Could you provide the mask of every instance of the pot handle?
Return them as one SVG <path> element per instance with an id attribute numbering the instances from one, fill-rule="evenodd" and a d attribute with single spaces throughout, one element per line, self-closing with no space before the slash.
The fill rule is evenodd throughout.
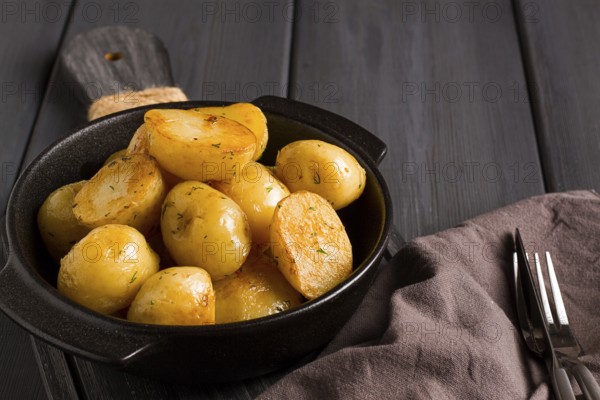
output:
<path id="1" fill-rule="evenodd" d="M 9 251 L 8 240 L 6 232 L 6 215 L 3 215 L 0 219 L 0 267 L 0 272 L 5 268 L 9 257 Z"/>
<path id="2" fill-rule="evenodd" d="M 407 243 L 404 237 L 400 233 L 395 225 L 392 225 L 390 231 L 389 240 L 386 247 L 384 254 L 384 258 L 386 262 L 389 262 L 401 249 Z"/>
<path id="3" fill-rule="evenodd" d="M 383 141 L 373 134 L 352 121 L 333 113 L 317 107 L 301 102 L 276 96 L 262 96 L 251 102 L 261 109 L 277 114 L 281 114 L 301 122 L 314 126 L 327 132 L 334 131 L 348 140 L 349 144 L 353 145 L 353 148 L 363 153 L 378 165 L 381 163 L 387 152 L 387 146 Z"/>
<path id="4" fill-rule="evenodd" d="M 138 91 L 152 87 L 174 86 L 167 50 L 161 40 L 154 35 L 142 29 L 123 26 L 105 26 L 81 33 L 72 38 L 61 52 L 60 64 L 68 84 L 74 84 L 77 94 L 86 106 L 99 97 L 127 91 Z"/>
<path id="5" fill-rule="evenodd" d="M 17 268 L 19 261 L 15 254 L 11 253 L 7 236 L 6 215 L 0 219 L 0 234 L 2 253 L 0 273 L 0 309 L 11 319 L 37 337 L 69 352 L 96 361 L 120 365 L 124 365 L 138 353 L 150 350 L 163 338 L 159 334 L 153 333 L 142 325 L 131 327 L 131 323 L 115 321 L 108 327 L 98 326 L 97 317 L 93 318 L 92 312 L 74 304 L 70 306 L 61 298 L 55 289 L 51 288 L 47 291 L 30 289 L 35 286 L 48 285 L 42 278 L 29 274 L 22 268 Z M 121 325 L 121 329 L 114 329 L 115 322 Z M 105 319 L 113 319 L 105 315 Z M 109 358 L 102 354 L 110 354 Z"/>

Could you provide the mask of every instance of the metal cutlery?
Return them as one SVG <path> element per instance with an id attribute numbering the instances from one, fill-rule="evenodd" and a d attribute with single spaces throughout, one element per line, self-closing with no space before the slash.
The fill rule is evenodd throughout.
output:
<path id="1" fill-rule="evenodd" d="M 578 361 L 577 357 L 582 354 L 582 350 L 571 331 L 550 254 L 546 253 L 548 272 L 555 308 L 556 320 L 553 314 L 546 290 L 540 262 L 537 252 L 534 256 L 538 286 L 537 288 L 529 265 L 528 255 L 525 250 L 518 228 L 515 234 L 515 251 L 513 257 L 515 280 L 515 290 L 518 318 L 522 333 L 526 343 L 530 350 L 544 359 L 548 368 L 554 393 L 557 399 L 576 399 L 567 372 L 567 368 L 576 379 L 585 399 L 600 400 L 600 387 L 587 367 Z"/>
<path id="2" fill-rule="evenodd" d="M 538 254 L 534 253 L 534 260 L 536 268 L 538 283 L 540 290 L 545 319 L 554 349 L 563 365 L 566 365 L 577 381 L 580 388 L 585 398 L 596 399 L 600 399 L 600 387 L 587 367 L 576 358 L 584 354 L 570 327 L 553 263 L 550 253 L 546 251 L 545 255 L 548 274 L 557 320 L 554 319 L 550 303 L 546 292 L 542 270 Z"/>

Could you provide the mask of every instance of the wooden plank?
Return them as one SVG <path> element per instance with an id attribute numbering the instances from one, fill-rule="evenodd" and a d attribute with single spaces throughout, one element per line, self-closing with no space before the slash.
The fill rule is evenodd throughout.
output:
<path id="1" fill-rule="evenodd" d="M 32 2 L 3 2 L 1 7 L 0 42 L 0 52 L 2 59 L 0 66 L 0 119 L 2 123 L 0 154 L 0 215 L 4 214 L 10 191 L 15 181 L 42 99 L 54 57 L 57 51 L 70 8 L 68 3 L 54 3 L 50 5 Z M 0 398 L 5 399 L 25 398 L 29 399 L 48 398 L 31 344 L 29 334 L 8 319 L 4 314 L 0 314 Z"/>
<path id="2" fill-rule="evenodd" d="M 596 78 L 600 64 L 600 50 L 597 45 L 600 35 L 600 3 L 593 1 L 567 2 L 556 0 L 518 0 L 518 21 L 521 33 L 526 69 L 532 86 L 535 100 L 532 104 L 546 183 L 548 191 L 559 191 L 575 189 L 600 189 L 600 172 L 598 158 L 600 147 L 600 96 L 600 83 Z"/>
<path id="3" fill-rule="evenodd" d="M 45 399 L 47 398 L 42 381 L 30 343 L 30 338 L 28 334 L 4 315 L 0 313 L 0 358 L 1 362 L 0 367 L 0 398 L 5 399 L 17 399 L 21 398 L 32 399 Z M 26 378 L 27 384 L 23 384 Z"/>
<path id="4" fill-rule="evenodd" d="M 291 86 L 310 89 L 302 92 L 299 98 L 343 115 L 372 131 L 388 144 L 389 152 L 381 167 L 388 182 L 394 203 L 395 224 L 406 239 L 454 226 L 467 218 L 544 191 L 530 108 L 523 91 L 516 100 L 513 87 L 525 84 L 517 33 L 510 1 L 460 3 L 449 1 L 401 2 L 373 2 L 366 6 L 359 0 L 321 3 L 299 2 L 303 12 L 295 31 Z"/>
<path id="5" fill-rule="evenodd" d="M 69 7 L 63 4 L 45 8 L 39 3 L 31 3 L 5 2 L 1 6 L 0 43 L 0 52 L 2 59 L 0 66 L 0 99 L 2 106 L 0 110 L 0 118 L 3 123 L 2 134 L 2 145 L 0 149 L 1 170 L 0 183 L 0 210 L 3 215 L 10 191 L 16 179 L 20 164 L 43 97 L 52 64 L 58 48 L 65 24 L 68 18 Z"/>
<path id="6" fill-rule="evenodd" d="M 33 347 L 39 367 L 42 372 L 42 377 L 48 398 L 57 400 L 70 399 L 77 399 L 78 395 L 74 380 L 65 354 L 60 350 L 44 343 L 31 337 L 31 344 Z"/>
<path id="7" fill-rule="evenodd" d="M 292 22 L 292 11 L 284 1 L 260 3 L 249 1 L 205 2 L 183 1 L 176 4 L 141 1 L 136 2 L 104 0 L 100 1 L 83 1 L 77 4 L 67 31 L 65 42 L 76 34 L 99 26 L 123 24 L 148 30 L 163 40 L 170 54 L 174 80 L 192 99 L 243 101 L 267 94 L 286 94 Z M 231 385 L 198 387 L 166 384 L 126 374 L 109 367 L 74 357 L 71 360 L 82 396 L 90 399 L 119 398 L 159 399 L 172 397 L 189 398 L 253 398 L 280 376 L 276 374 L 255 380 Z M 76 126 L 85 122 L 85 110 L 79 101 L 71 83 L 64 79 L 56 65 L 52 74 L 50 89 L 45 98 L 27 152 L 26 161 L 30 162 L 38 153 L 55 140 L 63 136 Z M 94 89 L 94 82 L 90 82 L 90 88 Z"/>

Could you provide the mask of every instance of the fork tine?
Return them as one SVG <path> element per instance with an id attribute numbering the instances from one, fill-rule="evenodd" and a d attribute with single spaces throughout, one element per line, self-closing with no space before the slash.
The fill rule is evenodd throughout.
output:
<path id="1" fill-rule="evenodd" d="M 553 296 L 557 314 L 560 325 L 569 325 L 569 322 L 567 316 L 560 289 L 558 283 L 550 253 L 546 251 L 546 260 L 550 282 L 552 293 Z"/>
<path id="2" fill-rule="evenodd" d="M 537 278 L 540 291 L 541 298 L 544 310 L 545 317 L 548 324 L 554 324 L 554 322 L 549 302 L 545 286 L 544 278 L 543 277 L 539 259 L 538 253 L 534 253 L 534 260 L 537 274 Z"/>
<path id="3" fill-rule="evenodd" d="M 514 252 L 513 255 L 513 266 L 514 270 L 515 288 L 516 288 L 518 284 L 518 261 L 517 252 Z"/>

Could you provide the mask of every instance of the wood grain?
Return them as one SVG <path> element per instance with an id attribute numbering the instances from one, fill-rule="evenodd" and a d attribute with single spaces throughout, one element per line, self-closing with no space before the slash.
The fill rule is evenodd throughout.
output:
<path id="1" fill-rule="evenodd" d="M 57 51 L 68 16 L 70 5 L 61 3 L 56 9 L 42 9 L 40 4 L 28 4 L 27 10 L 21 7 L 25 3 L 5 2 L 2 6 L 2 22 L 0 28 L 0 52 L 2 59 L 0 66 L 0 119 L 2 123 L 0 154 L 0 215 L 4 214 L 10 191 L 15 181 L 41 103 L 52 64 Z M 8 319 L 4 314 L 0 312 L 0 399 L 43 399 L 47 398 L 31 344 L 29 334 Z M 5 260 L 0 260 L 2 266 Z"/>
<path id="2" fill-rule="evenodd" d="M 388 182 L 394 203 L 395 223 L 404 237 L 408 239 L 453 226 L 468 218 L 535 194 L 543 193 L 543 184 L 529 103 L 514 98 L 512 86 L 525 84 L 517 34 L 510 1 L 495 1 L 501 11 L 499 18 L 490 7 L 483 15 L 481 6 L 471 15 L 465 7 L 460 17 L 452 10 L 462 3 L 442 1 L 373 3 L 367 8 L 358 0 L 322 4 L 317 15 L 309 2 L 300 2 L 299 7 L 304 6 L 300 23 L 296 26 L 291 80 L 298 88 L 317 88 L 302 92 L 301 99 L 341 114 L 372 131 L 388 144 L 388 155 L 381 168 Z"/>
<path id="3" fill-rule="evenodd" d="M 31 345 L 35 353 L 39 368 L 43 371 L 42 378 L 48 398 L 58 400 L 77 399 L 78 395 L 75 383 L 65 355 L 62 351 L 54 347 L 48 345 L 31 337 Z"/>
<path id="4" fill-rule="evenodd" d="M 534 1 L 518 0 L 518 22 L 522 34 L 526 68 L 534 97 L 532 104 L 546 184 L 548 191 L 559 191 L 575 189 L 600 189 L 600 172 L 598 158 L 600 147 L 600 80 L 596 79 L 600 66 L 600 49 L 597 44 L 600 37 L 600 4 L 596 1 L 580 1 L 575 4 L 558 0 L 538 0 Z"/>
<path id="5" fill-rule="evenodd" d="M 37 10 L 32 6 L 27 13 L 15 2 L 2 5 L 2 22 L 0 26 L 0 38 L 12 38 L 12 40 L 0 40 L 0 53 L 3 59 L 0 65 L 1 95 L 0 118 L 2 122 L 2 145 L 0 149 L 1 170 L 0 181 L 0 214 L 4 213 L 10 191 L 16 179 L 20 164 L 43 97 L 53 61 L 57 53 L 69 9 L 61 8 L 60 17 L 48 19 L 49 15 L 45 18 L 41 9 Z"/>
<path id="6" fill-rule="evenodd" d="M 174 86 L 167 52 L 161 41 L 154 35 L 144 30 L 120 25 L 122 26 L 107 26 L 80 33 L 69 40 L 61 51 L 60 58 L 61 66 L 67 81 L 77 83 L 79 87 L 78 93 L 83 104 L 87 106 L 100 97 L 130 91 L 138 91 L 153 87 Z"/>

